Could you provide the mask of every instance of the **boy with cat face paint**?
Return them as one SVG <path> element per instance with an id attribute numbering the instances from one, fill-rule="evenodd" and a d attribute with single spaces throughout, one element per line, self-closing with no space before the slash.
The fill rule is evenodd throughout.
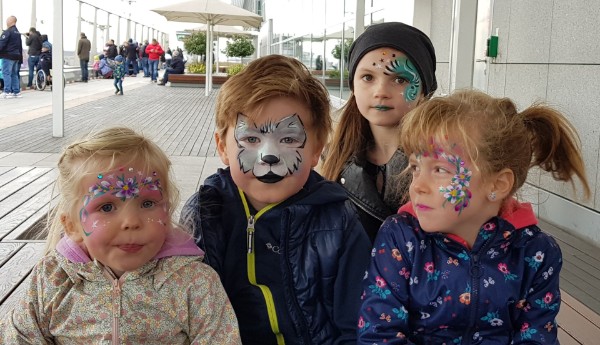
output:
<path id="1" fill-rule="evenodd" d="M 218 272 L 238 318 L 243 344 L 352 344 L 356 342 L 355 327 L 361 292 L 360 286 L 370 255 L 370 242 L 343 188 L 335 183 L 325 180 L 314 170 L 332 127 L 328 94 L 323 85 L 313 77 L 303 64 L 292 58 L 276 55 L 269 55 L 252 62 L 239 74 L 230 78 L 220 90 L 217 101 L 215 138 L 220 158 L 227 167 L 210 176 L 186 204 L 182 212 L 182 222 L 193 226 L 197 244 L 206 252 L 204 261 Z"/>

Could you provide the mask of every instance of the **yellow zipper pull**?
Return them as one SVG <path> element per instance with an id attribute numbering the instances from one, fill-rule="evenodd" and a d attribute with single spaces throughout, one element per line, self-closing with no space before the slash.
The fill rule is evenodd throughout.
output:
<path id="1" fill-rule="evenodd" d="M 247 233 L 247 253 L 253 253 L 254 245 L 254 230 L 255 232 L 254 225 L 254 215 L 252 215 L 248 218 Z"/>

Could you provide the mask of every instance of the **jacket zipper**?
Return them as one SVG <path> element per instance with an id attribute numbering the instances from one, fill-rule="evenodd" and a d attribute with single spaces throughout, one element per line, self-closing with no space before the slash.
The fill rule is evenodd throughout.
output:
<path id="1" fill-rule="evenodd" d="M 94 260 L 95 264 L 101 269 L 104 276 L 110 280 L 112 288 L 112 295 L 113 299 L 112 304 L 112 312 L 113 316 L 112 323 L 112 345 L 119 344 L 120 334 L 120 330 L 119 323 L 121 308 L 121 288 L 124 281 L 123 278 L 126 273 L 119 278 L 107 267 L 102 264 L 96 260 Z"/>
<path id="2" fill-rule="evenodd" d="M 284 337 L 279 328 L 275 305 L 271 291 L 266 285 L 258 284 L 256 280 L 256 272 L 254 246 L 255 228 L 255 223 L 260 216 L 274 207 L 279 203 L 269 204 L 262 209 L 255 215 L 250 215 L 248 204 L 242 189 L 238 189 L 245 212 L 247 219 L 247 269 L 248 279 L 251 285 L 258 287 L 261 291 L 265 300 L 270 326 L 276 338 L 278 345 L 284 345 L 285 343 Z"/>
<path id="3" fill-rule="evenodd" d="M 121 309 L 120 305 L 121 301 L 121 290 L 120 283 L 119 279 L 114 279 L 113 282 L 113 325 L 112 344 L 119 344 L 120 333 L 119 324 L 120 313 Z"/>

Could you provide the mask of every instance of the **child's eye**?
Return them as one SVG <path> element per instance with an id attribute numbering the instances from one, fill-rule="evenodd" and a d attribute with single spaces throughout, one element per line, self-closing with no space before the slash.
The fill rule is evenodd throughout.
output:
<path id="1" fill-rule="evenodd" d="M 438 173 L 450 173 L 450 171 L 445 168 L 440 166 L 436 166 L 434 169 L 435 172 Z"/>
<path id="2" fill-rule="evenodd" d="M 395 83 L 398 84 L 402 85 L 403 84 L 408 83 L 408 80 L 407 79 L 403 77 L 397 76 L 394 80 Z"/>
<path id="3" fill-rule="evenodd" d="M 409 170 L 413 175 L 419 172 L 420 170 L 420 169 L 416 164 L 410 163 L 408 167 Z"/>
<path id="4" fill-rule="evenodd" d="M 247 143 L 253 143 L 251 144 L 257 143 L 259 142 L 259 138 L 255 137 L 248 137 L 244 139 L 246 140 L 245 141 L 249 142 Z"/>
<path id="5" fill-rule="evenodd" d="M 110 203 L 108 203 L 100 206 L 99 209 L 101 212 L 108 213 L 114 210 L 114 205 Z"/>
<path id="6" fill-rule="evenodd" d="M 364 81 L 369 81 L 373 80 L 373 76 L 369 74 L 365 74 L 367 75 L 364 75 L 360 78 Z"/>
<path id="7" fill-rule="evenodd" d="M 144 202 L 143 200 L 141 207 L 144 208 L 152 208 L 155 204 L 156 206 L 156 202 L 151 200 L 145 200 Z"/>
<path id="8" fill-rule="evenodd" d="M 289 137 L 288 137 L 281 139 L 281 141 L 280 142 L 284 144 L 292 144 L 296 142 L 297 142 L 297 140 L 293 138 Z"/>

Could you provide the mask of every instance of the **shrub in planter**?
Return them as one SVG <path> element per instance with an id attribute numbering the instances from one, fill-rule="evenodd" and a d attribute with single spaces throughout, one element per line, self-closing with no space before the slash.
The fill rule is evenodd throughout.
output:
<path id="1" fill-rule="evenodd" d="M 227 74 L 228 76 L 232 76 L 237 74 L 244 69 L 245 66 L 241 64 L 236 64 L 229 66 L 227 69 Z"/>
<path id="2" fill-rule="evenodd" d="M 202 63 L 192 63 L 188 65 L 188 69 L 189 73 L 198 74 L 205 74 L 206 72 L 206 65 Z M 215 67 L 213 64 L 213 69 L 212 67 L 213 72 L 215 71 Z"/>

